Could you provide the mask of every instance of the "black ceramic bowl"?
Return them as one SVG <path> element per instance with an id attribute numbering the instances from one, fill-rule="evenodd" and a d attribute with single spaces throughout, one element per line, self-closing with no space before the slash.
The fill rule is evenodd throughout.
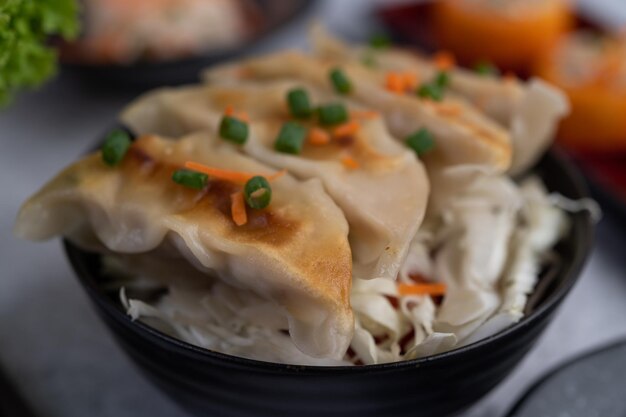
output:
<path id="1" fill-rule="evenodd" d="M 491 337 L 454 351 L 420 359 L 389 364 L 355 367 L 319 367 L 286 365 L 249 360 L 210 351 L 174 339 L 141 323 L 132 321 L 123 311 L 118 301 L 98 288 L 101 272 L 98 256 L 83 251 L 66 241 L 65 248 L 72 265 L 97 310 L 124 349 L 150 379 L 183 407 L 196 415 L 238 417 L 288 416 L 311 417 L 330 416 L 355 417 L 380 416 L 445 417 L 461 412 L 486 394 L 508 375 L 535 343 L 576 281 L 588 255 L 592 238 L 592 222 L 587 212 L 572 215 L 572 226 L 568 235 L 557 247 L 562 262 L 556 273 L 545 275 L 535 293 L 527 316 L 517 324 Z M 553 150 L 543 158 L 536 170 L 551 190 L 576 200 L 587 196 L 584 183 L 573 167 Z"/>

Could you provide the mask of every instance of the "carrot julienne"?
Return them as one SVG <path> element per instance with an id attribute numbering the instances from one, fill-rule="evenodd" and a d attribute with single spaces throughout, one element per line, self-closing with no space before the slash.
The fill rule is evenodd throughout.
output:
<path id="1" fill-rule="evenodd" d="M 252 178 L 259 175 L 259 174 L 228 170 L 211 167 L 191 161 L 187 161 L 184 165 L 185 168 L 195 171 L 203 173 L 212 177 L 243 185 Z M 277 179 L 287 172 L 283 170 L 265 177 L 270 181 Z"/>
<path id="2" fill-rule="evenodd" d="M 224 115 L 227 116 L 233 117 L 245 122 L 249 122 L 249 115 L 245 112 L 235 112 L 234 108 L 232 105 L 228 105 L 225 109 L 224 111 Z"/>
<path id="3" fill-rule="evenodd" d="M 439 114 L 446 116 L 458 116 L 462 114 L 462 108 L 458 105 L 454 103 L 432 103 L 432 105 Z"/>
<path id="4" fill-rule="evenodd" d="M 443 283 L 419 283 L 411 284 L 399 283 L 397 286 L 398 293 L 400 296 L 419 295 L 442 296 L 446 294 L 447 286 Z"/>
<path id="5" fill-rule="evenodd" d="M 334 138 L 343 138 L 351 136 L 357 133 L 360 127 L 357 121 L 351 121 L 340 125 L 333 129 L 332 133 Z"/>
<path id="6" fill-rule="evenodd" d="M 354 110 L 350 112 L 350 116 L 355 119 L 362 119 L 369 120 L 374 119 L 380 117 L 380 113 L 376 111 L 370 110 Z"/>
<path id="7" fill-rule="evenodd" d="M 445 51 L 440 51 L 433 57 L 434 63 L 438 70 L 443 71 L 450 69 L 456 65 L 456 60 L 454 56 L 450 53 Z"/>
<path id="8" fill-rule="evenodd" d="M 231 195 L 231 215 L 234 222 L 237 226 L 241 226 L 247 224 L 247 214 L 245 204 L 244 196 L 242 191 L 237 191 Z"/>
<path id="9" fill-rule="evenodd" d="M 417 87 L 418 83 L 418 79 L 416 75 L 412 73 L 408 72 L 398 73 L 400 72 L 389 72 L 386 77 L 386 86 L 387 90 L 395 93 L 400 94 L 413 90 Z"/>
<path id="10" fill-rule="evenodd" d="M 347 168 L 352 170 L 360 168 L 359 167 L 359 163 L 351 156 L 347 155 L 347 156 L 342 157 L 341 161 L 343 165 Z"/>
<path id="11" fill-rule="evenodd" d="M 390 91 L 399 94 L 405 93 L 404 81 L 402 76 L 398 73 L 394 72 L 389 72 L 386 77 L 386 88 Z"/>
<path id="12" fill-rule="evenodd" d="M 313 128 L 309 130 L 308 136 L 308 140 L 310 144 L 318 146 L 326 145 L 326 144 L 330 143 L 331 139 L 329 133 L 322 129 L 317 127 L 313 127 Z"/>
<path id="13" fill-rule="evenodd" d="M 402 74 L 403 81 L 405 89 L 410 91 L 416 89 L 419 83 L 418 77 L 415 74 L 408 72 Z"/>

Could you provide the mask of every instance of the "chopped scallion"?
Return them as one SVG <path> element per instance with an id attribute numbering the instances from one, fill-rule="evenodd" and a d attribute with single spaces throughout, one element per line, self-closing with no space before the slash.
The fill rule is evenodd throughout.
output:
<path id="1" fill-rule="evenodd" d="M 208 181 L 208 175 L 190 170 L 184 169 L 179 169 L 173 173 L 172 177 L 173 181 L 179 184 L 190 188 L 197 189 L 201 189 L 205 187 Z"/>
<path id="2" fill-rule="evenodd" d="M 361 63 L 365 66 L 370 68 L 374 68 L 377 67 L 377 61 L 372 51 L 367 51 L 369 52 L 364 53 L 362 57 L 361 58 Z"/>
<path id="3" fill-rule="evenodd" d="M 417 93 L 419 97 L 431 99 L 435 101 L 439 101 L 443 100 L 444 93 L 444 89 L 439 86 L 436 82 L 427 83 L 423 84 L 418 88 Z"/>
<path id="4" fill-rule="evenodd" d="M 378 33 L 371 36 L 369 40 L 369 46 L 376 49 L 384 49 L 389 47 L 392 43 L 390 37 L 387 35 L 382 33 Z"/>
<path id="5" fill-rule="evenodd" d="M 435 141 L 434 137 L 430 131 L 424 128 L 407 137 L 405 141 L 406 145 L 415 151 L 418 156 L 421 156 L 431 150 L 435 145 Z"/>
<path id="6" fill-rule="evenodd" d="M 254 209 L 262 209 L 266 207 L 270 204 L 272 194 L 272 190 L 269 183 L 265 177 L 261 176 L 256 176 L 247 181 L 244 187 L 244 197 L 248 206 Z"/>
<path id="7" fill-rule="evenodd" d="M 326 105 L 318 107 L 318 114 L 319 120 L 322 125 L 335 125 L 343 123 L 348 120 L 348 112 L 346 108 L 343 104 L 337 103 Z"/>
<path id="8" fill-rule="evenodd" d="M 310 101 L 308 93 L 304 89 L 300 88 L 296 88 L 289 91 L 287 97 L 287 99 L 290 111 L 293 116 L 299 118 L 306 118 L 310 117 L 313 111 Z"/>
<path id="9" fill-rule="evenodd" d="M 219 133 L 220 137 L 226 140 L 242 145 L 247 141 L 248 135 L 248 124 L 234 117 L 225 115 L 222 120 L 219 127 Z"/>
<path id="10" fill-rule="evenodd" d="M 336 91 L 341 94 L 348 94 L 352 89 L 352 85 L 346 74 L 342 70 L 338 68 L 334 68 L 329 72 L 329 77 Z"/>
<path id="11" fill-rule="evenodd" d="M 435 79 L 435 84 L 442 89 L 444 89 L 448 87 L 450 83 L 450 79 L 451 79 L 449 72 L 445 71 L 440 71 L 437 75 Z"/>
<path id="12" fill-rule="evenodd" d="M 499 69 L 492 64 L 486 61 L 484 61 L 475 65 L 474 69 L 476 73 L 480 75 L 489 76 L 498 76 L 500 73 Z"/>
<path id="13" fill-rule="evenodd" d="M 104 163 L 110 166 L 115 166 L 121 163 L 131 145 L 131 139 L 128 133 L 120 129 L 117 129 L 109 132 L 101 149 L 102 153 L 102 159 Z"/>
<path id="14" fill-rule="evenodd" d="M 308 131 L 302 126 L 294 122 L 288 122 L 283 125 L 274 145 L 275 149 L 280 152 L 292 154 L 300 154 Z"/>

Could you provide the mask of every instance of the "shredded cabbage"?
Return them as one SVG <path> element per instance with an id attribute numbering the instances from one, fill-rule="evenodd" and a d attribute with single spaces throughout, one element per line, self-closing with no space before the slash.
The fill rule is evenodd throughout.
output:
<path id="1" fill-rule="evenodd" d="M 140 275 L 117 280 L 122 305 L 133 319 L 143 321 L 172 336 L 201 347 L 238 356 L 274 362 L 307 365 L 351 365 L 384 363 L 423 357 L 447 351 L 489 337 L 523 318 L 528 295 L 533 291 L 542 270 L 553 257 L 547 255 L 568 228 L 567 218 L 554 196 L 549 196 L 539 178 L 530 178 L 517 185 L 509 177 L 489 175 L 470 166 L 445 169 L 438 178 L 433 178 L 435 209 L 429 210 L 425 223 L 414 239 L 398 278 L 399 282 L 412 283 L 416 276 L 446 283 L 448 291 L 442 301 L 426 296 L 399 296 L 395 282 L 381 278 L 371 280 L 353 279 L 351 302 L 355 317 L 355 332 L 350 348 L 342 361 L 311 357 L 298 350 L 288 335 L 286 315 L 273 304 L 253 293 L 234 288 L 221 281 L 208 279 L 204 287 L 186 287 L 168 281 L 165 294 L 152 301 L 131 296 L 133 292 L 140 294 L 150 288 L 151 277 Z M 105 262 L 106 270 L 118 276 L 124 276 L 125 264 L 109 256 Z M 463 189 L 448 185 L 463 182 Z"/>

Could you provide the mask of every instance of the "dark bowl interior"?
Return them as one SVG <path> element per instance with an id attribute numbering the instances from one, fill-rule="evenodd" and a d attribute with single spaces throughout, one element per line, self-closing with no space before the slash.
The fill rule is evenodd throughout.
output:
<path id="1" fill-rule="evenodd" d="M 251 39 L 242 44 L 232 48 L 208 51 L 204 53 L 186 58 L 156 62 L 138 62 L 128 65 L 101 65 L 67 62 L 63 63 L 63 71 L 86 81 L 137 90 L 141 90 L 166 85 L 179 85 L 198 81 L 201 70 L 213 64 L 234 59 L 236 57 L 252 53 L 260 42 L 280 30 L 289 23 L 306 15 L 317 0 L 254 0 L 264 18 L 264 23 Z"/>
<path id="2" fill-rule="evenodd" d="M 102 291 L 97 284 L 102 278 L 99 257 L 64 241 L 66 253 L 79 279 L 99 314 L 108 326 L 120 345 L 136 363 L 143 373 L 184 408 L 197 415 L 238 417 L 289 416 L 316 417 L 323 416 L 434 416 L 443 417 L 457 414 L 477 401 L 507 376 L 533 346 L 576 281 L 589 253 L 592 240 L 592 222 L 587 212 L 571 215 L 572 225 L 567 236 L 556 248 L 562 261 L 556 273 L 545 274 L 533 298 L 532 306 L 526 317 L 517 324 L 491 337 L 453 351 L 420 359 L 389 364 L 355 367 L 320 367 L 285 365 L 244 359 L 207 350 L 174 339 L 140 322 L 134 322 L 125 314 L 116 298 Z M 588 196 L 584 183 L 575 169 L 558 151 L 552 150 L 539 163 L 535 172 L 542 177 L 549 189 L 575 200 Z"/>

